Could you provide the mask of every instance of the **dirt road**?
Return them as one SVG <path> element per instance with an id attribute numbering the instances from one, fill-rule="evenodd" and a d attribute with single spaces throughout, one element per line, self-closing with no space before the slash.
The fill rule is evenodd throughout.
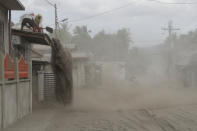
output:
<path id="1" fill-rule="evenodd" d="M 73 106 L 67 107 L 56 104 L 46 104 L 34 110 L 33 114 L 28 116 L 7 129 L 4 131 L 197 131 L 197 96 L 196 94 L 197 90 L 193 89 L 152 89 L 148 88 L 146 89 L 142 88 L 136 89 L 123 88 L 105 89 L 101 88 L 99 89 L 79 89 L 75 90 L 75 97 Z"/>

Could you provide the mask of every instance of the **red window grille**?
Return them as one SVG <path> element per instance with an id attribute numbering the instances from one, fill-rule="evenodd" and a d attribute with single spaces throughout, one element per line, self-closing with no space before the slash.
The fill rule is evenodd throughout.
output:
<path id="1" fill-rule="evenodd" d="M 28 64 L 25 62 L 24 57 L 21 57 L 19 61 L 18 66 L 19 70 L 18 68 L 19 72 L 19 76 L 20 80 L 22 78 L 28 78 Z"/>
<path id="2" fill-rule="evenodd" d="M 4 59 L 4 75 L 5 79 L 15 79 L 15 70 L 14 67 L 15 69 L 14 63 L 11 59 L 7 53 Z"/>

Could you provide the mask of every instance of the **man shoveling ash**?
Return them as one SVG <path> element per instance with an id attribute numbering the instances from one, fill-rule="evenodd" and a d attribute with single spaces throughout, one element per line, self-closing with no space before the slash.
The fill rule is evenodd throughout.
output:
<path id="1" fill-rule="evenodd" d="M 63 48 L 59 40 L 55 39 L 53 39 L 52 52 L 52 57 L 51 61 L 53 70 L 55 74 L 56 80 L 56 90 L 55 88 L 56 97 L 59 102 L 63 102 L 65 104 L 70 104 L 72 103 L 73 91 L 73 86 L 72 69 L 72 58 L 70 53 L 67 49 Z"/>
<path id="2" fill-rule="evenodd" d="M 43 28 L 41 27 L 40 26 L 42 20 L 42 16 L 43 15 L 39 14 L 34 18 L 34 14 L 30 14 L 30 16 L 33 18 L 24 18 L 22 21 L 21 26 L 21 30 L 23 30 L 25 26 L 26 27 L 29 29 L 32 29 L 33 32 L 43 32 Z"/>

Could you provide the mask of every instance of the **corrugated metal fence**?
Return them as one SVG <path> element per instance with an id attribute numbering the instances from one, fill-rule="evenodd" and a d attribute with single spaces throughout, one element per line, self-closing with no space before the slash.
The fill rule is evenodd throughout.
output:
<path id="1" fill-rule="evenodd" d="M 56 82 L 55 78 L 54 73 L 50 73 L 46 72 L 44 74 L 44 100 L 51 100 L 55 98 L 55 90 Z"/>
<path id="2" fill-rule="evenodd" d="M 39 101 L 47 101 L 54 100 L 55 98 L 55 90 L 56 82 L 55 78 L 54 73 L 50 72 L 39 71 L 38 73 L 38 77 L 39 93 Z"/>

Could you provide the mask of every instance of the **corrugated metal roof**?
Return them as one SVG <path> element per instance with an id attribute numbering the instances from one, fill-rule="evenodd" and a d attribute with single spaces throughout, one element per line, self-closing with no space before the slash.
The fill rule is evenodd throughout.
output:
<path id="1" fill-rule="evenodd" d="M 77 48 L 76 44 L 65 44 L 64 47 L 66 47 L 68 49 L 73 51 L 74 50 Z"/>
<path id="2" fill-rule="evenodd" d="M 19 36 L 24 38 L 31 43 L 43 45 L 47 45 L 50 46 L 52 42 L 50 38 L 47 34 L 43 33 L 36 32 L 22 31 L 23 30 L 12 29 L 12 35 L 14 35 Z"/>
<path id="3" fill-rule="evenodd" d="M 4 6 L 6 8 L 12 10 L 25 10 L 25 8 L 22 3 L 18 0 L 0 0 L 0 4 Z"/>
<path id="4" fill-rule="evenodd" d="M 88 60 L 89 58 L 88 54 L 83 52 L 73 52 L 71 53 L 73 60 Z"/>

